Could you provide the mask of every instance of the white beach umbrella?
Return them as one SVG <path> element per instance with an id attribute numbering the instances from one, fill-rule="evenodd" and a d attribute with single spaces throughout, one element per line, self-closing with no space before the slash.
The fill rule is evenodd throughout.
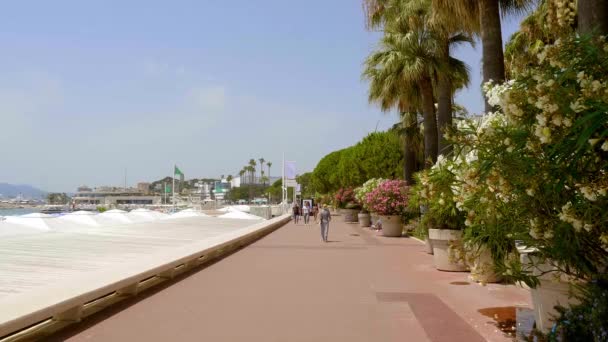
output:
<path id="1" fill-rule="evenodd" d="M 52 220 L 56 220 L 57 218 L 51 215 L 40 213 L 33 213 L 19 216 L 7 216 L 5 222 L 20 225 L 26 226 L 43 230 L 47 230 L 51 229 L 50 222 Z"/>
<path id="2" fill-rule="evenodd" d="M 139 209 L 132 210 L 129 214 L 135 215 L 150 219 L 151 220 L 157 220 L 168 216 L 170 215 L 157 211 L 143 208 L 139 208 Z"/>
<path id="3" fill-rule="evenodd" d="M 113 225 L 133 223 L 134 221 L 126 215 L 127 213 L 126 211 L 115 209 L 109 210 L 92 217 L 101 225 Z"/>
<path id="4" fill-rule="evenodd" d="M 5 219 L 0 222 L 0 236 L 1 238 L 19 235 L 36 234 L 44 233 L 50 231 L 47 229 L 42 229 L 25 225 L 18 224 L 7 222 Z"/>
<path id="5" fill-rule="evenodd" d="M 58 217 L 59 221 L 88 226 L 98 226 L 100 225 L 98 221 L 93 218 L 97 213 L 89 211 L 74 211 L 76 212 L 71 212 Z"/>
<path id="6" fill-rule="evenodd" d="M 192 209 L 186 209 L 170 215 L 164 218 L 165 219 L 188 218 L 186 217 L 208 217 L 210 216 Z"/>
<path id="7" fill-rule="evenodd" d="M 220 218 L 241 219 L 258 220 L 263 220 L 263 218 L 243 212 L 239 211 L 232 211 L 222 215 L 217 216 Z"/>

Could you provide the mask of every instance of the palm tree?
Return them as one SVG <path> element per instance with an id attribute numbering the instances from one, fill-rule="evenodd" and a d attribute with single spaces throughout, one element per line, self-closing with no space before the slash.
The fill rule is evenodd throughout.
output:
<path id="1" fill-rule="evenodd" d="M 248 172 L 249 170 L 250 176 L 251 184 L 254 184 L 255 180 L 255 173 L 256 169 L 255 166 L 251 165 L 250 164 L 247 168 Z M 255 162 L 254 163 L 255 165 Z"/>
<path id="2" fill-rule="evenodd" d="M 239 174 L 240 178 L 240 180 L 241 184 L 242 184 L 246 183 L 243 180 L 243 176 L 245 175 L 246 171 L 244 168 L 240 170 L 238 174 Z"/>
<path id="3" fill-rule="evenodd" d="M 604 0 L 578 0 L 577 4 L 578 32 L 581 34 L 592 34 L 604 35 L 608 34 L 608 1 Z"/>
<path id="4" fill-rule="evenodd" d="M 255 181 L 255 175 L 256 167 L 257 163 L 256 163 L 255 159 L 250 159 L 249 163 L 250 171 L 252 175 L 252 183 L 256 182 Z"/>
<path id="5" fill-rule="evenodd" d="M 483 82 L 485 83 L 491 80 L 497 83 L 502 83 L 505 79 L 505 68 L 502 41 L 502 37 L 500 13 L 502 11 L 503 15 L 507 14 L 520 12 L 525 10 L 532 4 L 536 2 L 533 0 L 432 0 L 434 12 L 440 14 L 443 21 L 452 27 L 461 25 L 471 28 L 475 28 L 480 35 L 482 44 L 482 56 Z M 493 110 L 486 100 L 485 105 L 486 112 Z"/>
<path id="6" fill-rule="evenodd" d="M 438 105 L 437 112 L 438 134 L 438 154 L 448 154 L 451 149 L 444 138 L 443 134 L 452 124 L 452 110 L 453 98 L 455 91 L 468 83 L 468 68 L 464 63 L 450 56 L 450 46 L 464 42 L 473 43 L 471 35 L 475 28 L 460 24 L 459 26 L 450 25 L 451 21 L 432 11 L 432 0 L 365 0 L 369 28 L 394 25 L 396 23 L 411 23 L 413 18 L 419 24 L 428 26 L 437 42 L 437 56 L 444 68 L 434 78 Z"/>
<path id="7" fill-rule="evenodd" d="M 428 8 L 426 12 L 416 11 L 418 15 L 409 17 L 397 17 L 398 20 L 387 21 L 384 25 L 384 35 L 380 43 L 380 50 L 369 56 L 366 62 L 367 67 L 363 75 L 370 79 L 374 76 L 370 69 L 381 69 L 378 74 L 388 73 L 387 78 L 395 77 L 399 79 L 391 86 L 397 88 L 408 88 L 411 92 L 414 88 L 419 95 L 420 100 L 417 106 L 423 112 L 424 122 L 425 160 L 429 165 L 435 162 L 438 154 L 438 135 L 434 104 L 434 89 L 437 79 L 437 75 L 450 72 L 452 67 L 462 80 L 467 78 L 467 72 L 466 67 L 462 62 L 449 57 L 445 61 L 445 55 L 441 54 L 441 35 L 434 31 L 428 23 Z M 403 105 L 401 111 L 405 113 Z"/>
<path id="8" fill-rule="evenodd" d="M 266 164 L 268 168 L 268 177 L 270 181 L 270 169 L 272 165 L 272 162 L 266 162 Z"/>
<path id="9" fill-rule="evenodd" d="M 265 160 L 263 157 L 258 159 L 260 167 L 260 176 L 263 177 L 263 171 L 264 173 L 263 169 Z"/>

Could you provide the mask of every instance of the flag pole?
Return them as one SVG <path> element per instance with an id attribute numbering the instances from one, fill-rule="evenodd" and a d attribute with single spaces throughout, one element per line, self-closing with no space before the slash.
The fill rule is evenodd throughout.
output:
<path id="1" fill-rule="evenodd" d="M 172 170 L 172 199 L 173 207 L 175 208 L 176 203 L 175 202 L 175 169 L 176 165 L 174 163 L 174 170 Z"/>
<path id="2" fill-rule="evenodd" d="M 282 203 L 285 203 L 286 201 L 286 192 L 285 173 L 285 154 L 283 151 L 282 168 Z"/>

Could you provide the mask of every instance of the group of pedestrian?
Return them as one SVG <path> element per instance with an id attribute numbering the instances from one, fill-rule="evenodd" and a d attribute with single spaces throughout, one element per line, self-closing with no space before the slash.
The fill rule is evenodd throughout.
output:
<path id="1" fill-rule="evenodd" d="M 293 204 L 292 211 L 293 219 L 295 224 L 298 224 L 300 220 L 300 216 L 302 216 L 304 221 L 304 225 L 309 225 L 310 221 L 310 217 L 312 214 L 315 224 L 319 221 L 321 232 L 321 237 L 323 242 L 327 242 L 329 223 L 331 220 L 331 215 L 327 205 L 323 205 L 323 209 L 319 210 L 319 206 L 315 204 L 311 206 L 309 201 L 305 201 L 303 207 L 300 207 L 297 202 Z"/>

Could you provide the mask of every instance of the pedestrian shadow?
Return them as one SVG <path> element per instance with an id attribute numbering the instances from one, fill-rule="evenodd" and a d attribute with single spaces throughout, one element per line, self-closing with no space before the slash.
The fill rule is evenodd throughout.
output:
<path id="1" fill-rule="evenodd" d="M 336 240 L 327 240 L 326 243 L 338 243 L 342 241 Z"/>

